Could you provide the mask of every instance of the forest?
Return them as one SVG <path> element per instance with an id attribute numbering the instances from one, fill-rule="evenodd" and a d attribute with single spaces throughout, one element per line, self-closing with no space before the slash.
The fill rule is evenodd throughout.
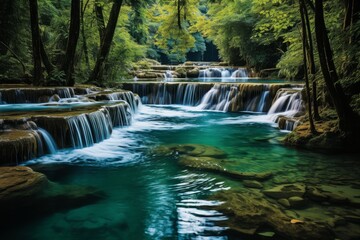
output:
<path id="1" fill-rule="evenodd" d="M 0 230 L 7 239 L 48 239 L 56 236 L 60 239 L 298 239 L 357 239 L 360 235 L 359 168 L 358 159 L 360 140 L 360 0 L 0 0 L 0 212 L 7 220 L 0 220 Z"/>

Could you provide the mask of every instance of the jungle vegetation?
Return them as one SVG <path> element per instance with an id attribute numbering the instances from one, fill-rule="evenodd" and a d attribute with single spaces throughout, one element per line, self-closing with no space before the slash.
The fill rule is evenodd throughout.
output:
<path id="1" fill-rule="evenodd" d="M 318 108 L 334 108 L 339 119 L 339 130 L 349 133 L 359 132 L 360 86 L 359 60 L 360 56 L 360 2 L 356 0 L 131 0 L 1 0 L 0 5 L 0 80 L 10 82 L 19 80 L 31 83 L 36 86 L 43 85 L 65 85 L 72 86 L 76 83 L 90 83 L 102 85 L 128 78 L 132 70 L 144 59 L 153 59 L 168 63 L 181 63 L 188 60 L 192 52 L 203 57 L 210 43 L 215 45 L 218 50 L 220 59 L 232 65 L 245 65 L 258 71 L 268 68 L 277 68 L 280 77 L 291 79 L 304 79 L 306 83 L 306 96 L 308 100 L 308 114 L 312 132 L 317 132 L 313 122 L 321 118 Z"/>

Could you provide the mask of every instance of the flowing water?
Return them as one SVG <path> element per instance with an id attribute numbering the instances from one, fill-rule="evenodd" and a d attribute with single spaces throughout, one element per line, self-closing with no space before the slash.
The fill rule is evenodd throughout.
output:
<path id="1" fill-rule="evenodd" d="M 100 189 L 106 193 L 106 198 L 94 204 L 35 218 L 30 222 L 2 231 L 2 239 L 174 239 L 243 239 L 232 237 L 220 223 L 228 218 L 224 214 L 208 208 L 222 202 L 208 200 L 209 196 L 221 190 L 234 189 L 244 189 L 240 181 L 234 181 L 218 175 L 189 169 L 179 165 L 174 157 L 159 157 L 152 155 L 150 150 L 163 144 L 180 143 L 203 144 L 219 148 L 227 153 L 228 169 L 247 172 L 259 172 L 270 171 L 274 173 L 276 179 L 291 179 L 296 182 L 311 178 L 322 183 L 331 180 L 331 174 L 356 177 L 358 170 L 353 164 L 355 159 L 351 156 L 331 156 L 288 148 L 284 147 L 278 140 L 287 133 L 279 131 L 266 113 L 235 113 L 201 110 L 197 107 L 174 105 L 142 105 L 133 119 L 132 125 L 124 128 L 114 128 L 110 138 L 86 148 L 61 150 L 54 154 L 44 156 L 26 163 L 30 165 L 34 164 L 47 166 L 49 179 L 64 184 L 89 185 Z M 66 168 L 61 174 L 51 174 L 51 169 L 61 169 Z M 264 182 L 265 187 L 271 187 L 272 182 Z M 325 218 L 327 213 L 319 207 Z M 320 170 L 326 168 L 326 174 Z"/>

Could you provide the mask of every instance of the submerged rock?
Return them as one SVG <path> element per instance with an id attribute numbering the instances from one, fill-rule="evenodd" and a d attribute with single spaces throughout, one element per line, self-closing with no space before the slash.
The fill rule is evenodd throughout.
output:
<path id="1" fill-rule="evenodd" d="M 227 160 L 225 159 L 227 155 L 225 152 L 215 147 L 199 144 L 172 144 L 170 145 L 163 145 L 156 148 L 152 150 L 152 154 L 156 156 L 175 156 L 179 158 L 179 164 L 188 167 L 203 170 L 220 174 L 231 178 L 240 179 L 244 179 L 265 180 L 271 177 L 272 173 L 268 172 L 262 173 L 245 172 L 241 172 L 230 170 L 226 168 L 226 164 Z"/>
<path id="2" fill-rule="evenodd" d="M 18 222 L 27 219 L 32 219 L 39 216 L 39 215 L 80 206 L 88 204 L 98 200 L 104 197 L 103 193 L 97 189 L 85 186 L 62 185 L 49 181 L 45 175 L 41 173 L 35 172 L 30 168 L 26 167 L 0 167 L 0 213 L 2 217 L 0 221 L 1 225 L 6 225 Z"/>
<path id="3" fill-rule="evenodd" d="M 306 190 L 306 194 L 308 198 L 314 201 L 323 202 L 327 202 L 332 204 L 343 205 L 352 205 L 357 207 L 360 206 L 360 189 L 356 189 L 349 186 L 337 185 L 318 185 L 316 186 L 308 186 Z"/>
<path id="4" fill-rule="evenodd" d="M 163 145 L 158 147 L 153 150 L 153 154 L 162 156 L 179 155 L 186 155 L 190 156 L 203 157 L 218 158 L 222 159 L 226 157 L 227 155 L 225 152 L 215 147 L 199 144 L 172 144 L 168 145 Z"/>
<path id="5" fill-rule="evenodd" d="M 263 186 L 260 182 L 253 180 L 244 180 L 243 183 L 244 186 L 250 188 L 262 189 L 263 187 Z"/>
<path id="6" fill-rule="evenodd" d="M 273 188 L 264 190 L 263 193 L 268 196 L 277 199 L 286 198 L 295 197 L 293 196 L 302 197 L 305 193 L 305 185 L 303 184 L 287 184 L 283 185 L 279 185 Z"/>
<path id="7" fill-rule="evenodd" d="M 214 207 L 214 209 L 227 215 L 230 218 L 222 223 L 222 224 L 239 233 L 249 235 L 253 235 L 260 231 L 262 226 L 269 226 L 275 233 L 274 237 L 281 236 L 291 239 L 307 240 L 308 239 L 315 239 L 319 240 L 324 239 L 333 239 L 334 237 L 332 232 L 325 224 L 312 222 L 313 221 L 303 221 L 289 218 L 275 205 L 251 193 L 240 193 L 229 191 L 218 192 L 215 196 L 211 198 L 224 202 L 224 204 Z"/>

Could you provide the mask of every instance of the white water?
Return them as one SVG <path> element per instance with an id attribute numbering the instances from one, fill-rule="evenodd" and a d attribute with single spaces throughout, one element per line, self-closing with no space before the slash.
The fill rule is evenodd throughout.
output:
<path id="1" fill-rule="evenodd" d="M 45 142 L 48 152 L 48 153 L 52 154 L 56 153 L 57 149 L 57 147 L 55 141 L 51 135 L 44 129 L 40 128 L 37 129 L 41 135 Z"/>

